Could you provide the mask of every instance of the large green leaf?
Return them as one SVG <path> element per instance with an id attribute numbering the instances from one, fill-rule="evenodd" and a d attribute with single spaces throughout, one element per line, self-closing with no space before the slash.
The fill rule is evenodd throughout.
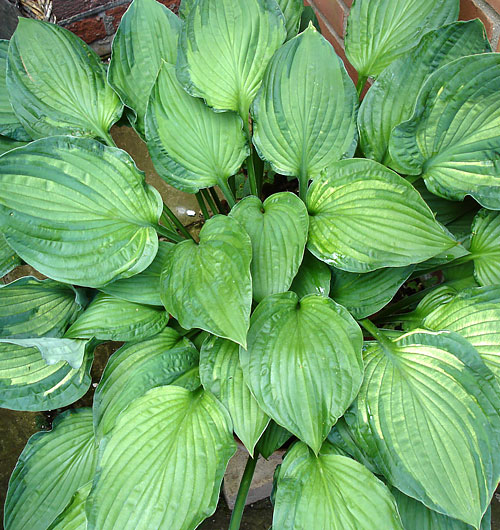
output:
<path id="1" fill-rule="evenodd" d="M 337 162 L 312 183 L 307 196 L 307 205 L 310 217 L 308 248 L 316 257 L 338 268 L 351 272 L 367 272 L 385 267 L 400 267 L 423 261 L 457 245 L 456 243 L 435 220 L 433 214 L 417 192 L 407 181 L 383 166 L 371 160 L 354 159 Z"/>
<path id="2" fill-rule="evenodd" d="M 179 79 L 192 96 L 202 97 L 212 107 L 222 110 L 233 110 L 238 112 L 245 122 L 248 118 L 248 111 L 261 83 L 266 66 L 274 53 L 281 45 L 286 37 L 285 21 L 276 0 L 202 0 L 193 5 L 185 22 L 179 45 L 179 55 L 177 65 Z"/>
<path id="3" fill-rule="evenodd" d="M 345 456 L 338 454 L 334 448 L 326 442 L 323 446 L 319 455 L 315 456 L 305 444 L 298 441 L 286 455 L 277 478 L 273 527 L 282 530 L 307 530 L 314 529 L 329 530 L 366 529 L 403 530 L 394 499 L 386 485 L 378 479 L 361 464 Z"/>
<path id="4" fill-rule="evenodd" d="M 262 409 L 275 421 L 305 442 L 317 453 L 332 426 L 345 411 L 356 395 L 360 386 L 363 374 L 361 357 L 362 335 L 358 325 L 345 309 L 326 297 L 318 295 L 308 295 L 300 300 L 295 293 L 288 292 L 266 297 L 253 313 L 248 338 L 248 350 L 240 349 L 240 359 L 246 383 Z"/>
<path id="5" fill-rule="evenodd" d="M 314 257 L 310 252 L 306 250 L 300 268 L 291 285 L 290 290 L 294 292 L 301 298 L 309 294 L 318 294 L 328 296 L 330 292 L 331 274 L 330 268 L 323 262 Z"/>
<path id="6" fill-rule="evenodd" d="M 72 368 L 68 362 L 61 360 L 55 363 L 48 364 L 38 347 L 25 347 L 3 342 L 0 346 L 0 407 L 16 410 L 33 411 L 52 410 L 69 405 L 83 396 L 87 391 L 91 383 L 90 370 L 93 359 L 92 345 L 88 345 L 81 365 L 78 369 Z"/>
<path id="7" fill-rule="evenodd" d="M 149 151 L 158 173 L 170 184 L 183 191 L 193 193 L 200 189 L 219 184 L 224 185 L 228 177 L 235 174 L 249 153 L 247 142 L 242 127 L 241 119 L 234 113 L 216 113 L 204 104 L 202 100 L 191 96 L 184 91 L 177 79 L 174 66 L 164 62 L 152 91 L 146 118 L 146 134 Z"/>
<path id="8" fill-rule="evenodd" d="M 243 443 L 252 456 L 256 444 L 269 422 L 269 418 L 260 408 L 244 381 L 239 359 L 239 346 L 233 342 L 216 337 L 209 337 L 204 343 L 200 352 L 200 377 L 204 388 L 214 394 L 228 410 L 231 416 L 235 433 Z"/>
<path id="9" fill-rule="evenodd" d="M 64 137 L 53 137 L 33 142 L 0 157 L 0 220 L 3 225 L 2 229 L 9 244 L 23 259 L 42 273 L 56 280 L 93 287 L 98 287 L 121 277 L 129 277 L 142 271 L 153 261 L 158 248 L 158 240 L 154 227 L 162 211 L 162 201 L 158 192 L 145 184 L 144 174 L 137 169 L 129 155 L 118 149 L 105 147 L 95 140 Z"/>
<path id="10" fill-rule="evenodd" d="M 126 301 L 100 292 L 87 308 L 72 325 L 64 336 L 68 338 L 95 338 L 101 340 L 122 341 L 141 340 L 159 333 L 167 324 L 169 316 L 162 308 L 148 306 Z"/>
<path id="11" fill-rule="evenodd" d="M 411 0 L 379 0 L 375 3 L 369 0 L 355 0 L 351 9 L 347 23 L 345 42 L 347 58 L 354 66 L 361 77 L 378 76 L 389 64 L 415 46 L 425 32 L 457 20 L 459 11 L 459 0 L 422 0 L 418 2 Z"/>
<path id="12" fill-rule="evenodd" d="M 396 341 L 383 340 L 380 345 L 371 346 L 364 353 L 365 377 L 356 402 L 357 444 L 374 462 L 389 482 L 406 494 L 422 502 L 430 508 L 479 528 L 482 516 L 486 510 L 500 477 L 500 462 L 497 457 L 500 447 L 500 389 L 495 379 L 472 346 L 456 333 L 415 331 L 402 336 Z"/>
<path id="13" fill-rule="evenodd" d="M 172 386 L 165 386 L 153 389 L 131 403 L 127 409 L 119 416 L 115 427 L 102 442 L 97 474 L 87 507 L 89 530 L 106 530 L 110 529 L 133 530 L 165 529 L 172 530 L 182 530 L 194 528 L 215 510 L 218 500 L 220 484 L 229 458 L 234 454 L 236 447 L 232 434 L 231 420 L 225 408 L 209 393 L 202 390 L 191 392 L 183 388 Z"/>
<path id="14" fill-rule="evenodd" d="M 162 332 L 144 341 L 126 344 L 113 355 L 107 364 L 95 394 L 93 404 L 95 430 L 98 441 L 112 429 L 120 412 L 126 408 L 129 404 L 152 388 L 172 384 L 180 386 L 177 382 L 182 375 L 192 368 L 198 365 L 199 354 L 195 347 L 171 328 L 165 328 Z"/>
<path id="15" fill-rule="evenodd" d="M 252 243 L 252 255 L 251 270 L 253 289 L 253 297 L 256 302 L 260 302 L 265 296 L 287 291 L 297 273 L 302 260 L 307 239 L 309 221 L 307 210 L 303 202 L 295 194 L 284 192 L 275 194 L 267 198 L 263 204 L 255 195 L 246 198 L 233 207 L 230 215 L 237 220 L 249 235 Z"/>
<path id="16" fill-rule="evenodd" d="M 78 489 L 71 500 L 66 507 L 48 528 L 47 530 L 87 530 L 87 519 L 85 511 L 85 504 L 93 483 L 90 481 Z"/>
<path id="17" fill-rule="evenodd" d="M 500 285 L 500 213 L 482 209 L 475 218 L 473 224 L 470 250 L 474 261 L 474 275 L 477 281 L 481 285 Z"/>
<path id="18" fill-rule="evenodd" d="M 266 459 L 267 459 L 277 450 L 283 446 L 290 438 L 292 434 L 272 420 L 271 420 L 258 442 L 255 449 Z"/>
<path id="19" fill-rule="evenodd" d="M 392 129 L 412 116 L 418 94 L 424 83 L 433 72 L 442 66 L 462 56 L 491 51 L 490 45 L 486 37 L 485 28 L 479 19 L 466 22 L 457 22 L 437 29 L 426 34 L 414 50 L 396 60 L 382 72 L 366 95 L 361 105 L 358 117 L 361 148 L 366 156 L 389 166 L 389 141 Z"/>
<path id="20" fill-rule="evenodd" d="M 38 432 L 30 438 L 22 453 L 10 479 L 5 506 L 5 530 L 30 529 L 46 529 L 66 506 L 78 488 L 90 481 L 94 475 L 97 459 L 97 454 L 94 442 L 92 422 L 92 413 L 90 409 L 76 409 L 64 413 L 55 418 L 51 432 Z"/>
<path id="21" fill-rule="evenodd" d="M 22 261 L 8 244 L 3 234 L 0 232 L 0 277 L 1 277 L 8 273 L 16 267 L 22 264 Z"/>
<path id="22" fill-rule="evenodd" d="M 108 80 L 113 89 L 117 92 L 124 104 L 135 111 L 137 131 L 144 137 L 144 121 L 149 95 L 153 87 L 161 65 L 162 59 L 174 65 L 177 58 L 177 42 L 182 23 L 178 17 L 170 10 L 155 0 L 134 0 L 122 18 L 112 43 L 112 54 L 108 72 Z"/>
<path id="23" fill-rule="evenodd" d="M 63 134 L 108 138 L 111 125 L 119 119 L 123 108 L 118 97 L 106 82 L 106 70 L 98 55 L 78 37 L 62 27 L 28 18 L 20 18 L 17 28 L 10 42 L 7 73 L 7 84 L 11 103 L 17 117 L 30 136 L 34 138 Z"/>
<path id="24" fill-rule="evenodd" d="M 249 322 L 252 298 L 252 282 L 250 274 L 250 265 L 252 254 L 250 238 L 236 220 L 230 217 L 218 215 L 207 221 L 200 232 L 200 241 L 198 245 L 192 241 L 183 241 L 169 251 L 161 279 L 161 295 L 165 308 L 185 329 L 200 328 L 220 337 L 229 339 L 246 347 L 246 338 Z"/>
<path id="25" fill-rule="evenodd" d="M 0 40 L 0 134 L 9 138 L 22 141 L 27 141 L 31 140 L 30 136 L 25 131 L 15 114 L 13 110 L 9 99 L 9 95 L 6 84 L 7 58 L 9 44 L 9 40 Z"/>
<path id="26" fill-rule="evenodd" d="M 188 17 L 189 13 L 195 4 L 198 0 L 182 0 L 180 1 L 179 12 L 179 16 L 184 19 Z"/>
<path id="27" fill-rule="evenodd" d="M 15 148 L 24 146 L 28 142 L 14 140 L 5 136 L 0 136 L 0 155 L 1 155 Z"/>
<path id="28" fill-rule="evenodd" d="M 302 13 L 304 9 L 304 2 L 301 0 L 277 0 L 279 6 L 282 12 L 285 19 L 285 23 L 287 32 L 287 38 L 288 40 L 296 36 L 299 30 L 301 19 Z"/>
<path id="29" fill-rule="evenodd" d="M 353 156 L 357 141 L 356 123 L 357 101 L 355 88 L 341 60 L 330 45 L 312 25 L 308 29 L 290 41 L 277 51 L 268 67 L 259 94 L 252 107 L 252 114 L 254 118 L 254 143 L 261 157 L 270 162 L 277 173 L 299 177 L 301 190 L 305 191 L 309 179 L 318 175 L 324 169 L 341 158 Z"/>
<path id="30" fill-rule="evenodd" d="M 398 268 L 386 268 L 363 274 L 346 272 L 338 269 L 334 270 L 333 276 L 334 280 L 330 293 L 331 298 L 348 309 L 353 316 L 358 319 L 374 314 L 390 302 L 398 290 L 409 277 L 413 270 L 413 266 Z"/>
<path id="31" fill-rule="evenodd" d="M 408 174 L 421 174 L 429 190 L 438 195 L 451 200 L 462 200 L 466 195 L 470 195 L 486 208 L 500 209 L 500 171 L 496 154 L 500 146 L 500 102 L 498 95 L 500 88 L 500 54 L 490 53 L 460 58 L 442 67 L 431 76 L 420 91 L 414 113 L 411 119 L 399 125 L 393 130 L 390 141 L 390 152 L 395 170 Z"/>

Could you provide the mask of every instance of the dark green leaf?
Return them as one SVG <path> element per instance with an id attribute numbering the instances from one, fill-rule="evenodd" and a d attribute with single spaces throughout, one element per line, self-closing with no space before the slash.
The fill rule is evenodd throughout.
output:
<path id="1" fill-rule="evenodd" d="M 474 275 L 477 281 L 481 285 L 500 285 L 500 213 L 482 209 L 475 218 L 473 224 L 470 250 L 474 261 Z"/>
<path id="2" fill-rule="evenodd" d="M 87 519 L 85 511 L 85 504 L 93 483 L 91 481 L 78 489 L 71 500 L 66 507 L 48 528 L 47 530 L 87 530 Z"/>
<path id="3" fill-rule="evenodd" d="M 16 267 L 22 264 L 22 261 L 8 244 L 4 236 L 0 232 L 0 277 L 8 273 Z"/>
<path id="4" fill-rule="evenodd" d="M 261 455 L 267 460 L 274 452 L 282 447 L 290 438 L 292 434 L 272 420 L 271 420 L 258 442 L 256 448 Z"/>
<path id="5" fill-rule="evenodd" d="M 1 155 L 15 148 L 20 147 L 21 147 L 27 144 L 29 142 L 19 141 L 13 140 L 5 136 L 0 136 L 0 155 Z"/>
<path id="6" fill-rule="evenodd" d="M 296 36 L 299 30 L 299 27 L 303 10 L 304 10 L 304 4 L 303 0 L 277 0 L 279 6 L 282 12 L 285 19 L 285 23 L 287 32 L 287 40 L 288 40 Z"/>
<path id="7" fill-rule="evenodd" d="M 309 251 L 306 251 L 302 262 L 298 272 L 293 281 L 290 290 L 294 292 L 301 298 L 309 294 L 318 294 L 328 296 L 330 291 L 331 275 L 330 268 L 323 262 L 314 257 Z"/>

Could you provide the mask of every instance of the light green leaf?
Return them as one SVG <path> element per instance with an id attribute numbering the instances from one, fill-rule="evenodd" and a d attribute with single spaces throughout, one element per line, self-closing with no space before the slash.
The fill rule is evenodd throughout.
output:
<path id="1" fill-rule="evenodd" d="M 287 34 L 287 40 L 288 40 L 296 36 L 299 30 L 299 27 L 301 20 L 302 13 L 304 9 L 304 2 L 301 0 L 277 0 L 279 6 L 284 16 Z"/>
<path id="2" fill-rule="evenodd" d="M 16 267 L 22 264 L 22 261 L 12 249 L 8 244 L 3 234 L 0 232 L 0 276 L 4 276 Z"/>
<path id="3" fill-rule="evenodd" d="M 202 0 L 192 5 L 181 34 L 177 67 L 179 79 L 189 93 L 194 96 L 201 97 L 212 107 L 222 110 L 233 110 L 239 113 L 243 120 L 247 121 L 249 108 L 260 86 L 265 69 L 274 52 L 281 46 L 286 36 L 285 21 L 276 0 Z"/>
<path id="4" fill-rule="evenodd" d="M 47 530 L 87 530 L 87 519 L 85 511 L 85 504 L 93 483 L 91 481 L 78 489 L 71 500 L 66 507 L 48 528 Z"/>
<path id="5" fill-rule="evenodd" d="M 111 125 L 120 118 L 123 107 L 118 97 L 106 82 L 106 70 L 98 55 L 78 37 L 60 26 L 22 17 L 10 42 L 7 73 L 7 85 L 11 103 L 17 117 L 29 135 L 34 139 L 63 134 L 107 138 Z"/>
<path id="6" fill-rule="evenodd" d="M 290 41 L 277 51 L 268 67 L 259 94 L 252 107 L 252 115 L 254 119 L 254 143 L 261 157 L 270 162 L 275 171 L 282 174 L 299 177 L 301 190 L 305 191 L 308 181 L 334 162 L 346 157 L 353 156 L 357 141 L 356 121 L 357 101 L 355 88 L 341 60 L 332 47 L 311 24 L 308 29 Z"/>
<path id="7" fill-rule="evenodd" d="M 5 136 L 0 136 L 0 155 L 1 155 L 15 148 L 20 147 L 21 147 L 27 144 L 29 142 L 19 141 L 13 140 Z"/>
<path id="8" fill-rule="evenodd" d="M 418 2 L 411 0 L 379 0 L 375 4 L 369 0 L 356 0 L 353 4 L 348 17 L 345 39 L 346 54 L 349 61 L 356 69 L 361 77 L 378 76 L 389 64 L 415 46 L 427 31 L 457 20 L 459 11 L 459 0 L 422 0 Z"/>
<path id="9" fill-rule="evenodd" d="M 302 262 L 298 272 L 293 281 L 290 290 L 294 292 L 301 298 L 309 294 L 318 294 L 328 296 L 330 291 L 331 275 L 330 268 L 323 262 L 314 257 L 309 251 L 306 251 Z"/>
<path id="10" fill-rule="evenodd" d="M 174 386 L 165 386 L 153 389 L 131 403 L 127 409 L 119 416 L 115 427 L 103 441 L 97 474 L 87 507 L 88 530 L 106 530 L 110 529 L 133 530 L 147 530 L 154 529 L 182 530 L 194 528 L 215 510 L 219 495 L 219 489 L 228 460 L 234 454 L 236 447 L 232 434 L 231 420 L 225 408 L 209 393 L 200 390 L 193 392 Z"/>
<path id="11" fill-rule="evenodd" d="M 142 272 L 129 278 L 121 279 L 106 285 L 101 288 L 102 291 L 117 298 L 141 304 L 160 306 L 162 305 L 160 294 L 160 277 L 166 258 L 167 253 L 174 244 L 166 241 L 159 241 L 159 245 L 158 252 L 152 263 Z"/>
<path id="12" fill-rule="evenodd" d="M 250 263 L 252 254 L 250 238 L 235 219 L 218 214 L 206 222 L 199 234 L 200 241 L 198 245 L 192 241 L 181 242 L 169 251 L 161 279 L 161 298 L 166 309 L 179 323 L 184 329 L 200 328 L 220 337 L 229 339 L 246 347 L 246 337 L 249 324 L 252 296 L 252 282 L 250 274 Z"/>
<path id="13" fill-rule="evenodd" d="M 14 410 L 33 411 L 52 410 L 66 406 L 76 401 L 86 393 L 91 383 L 90 371 L 93 359 L 93 349 L 89 343 L 81 365 L 78 369 L 74 369 L 66 361 L 59 361 L 54 364 L 48 364 L 43 357 L 39 348 L 33 347 L 26 347 L 3 343 L 0 347 L 0 407 L 7 408 Z"/>
<path id="14" fill-rule="evenodd" d="M 361 147 L 365 156 L 390 166 L 389 141 L 392 129 L 412 116 L 419 91 L 432 73 L 442 66 L 462 56 L 488 52 L 492 50 L 486 36 L 484 27 L 479 19 L 466 22 L 456 22 L 427 33 L 412 52 L 405 55 L 396 60 L 381 73 L 364 98 L 359 111 L 358 120 Z"/>
<path id="15" fill-rule="evenodd" d="M 482 209 L 475 218 L 473 224 L 470 250 L 474 261 L 474 275 L 478 283 L 483 286 L 500 284 L 500 213 Z"/>
<path id="16" fill-rule="evenodd" d="M 362 465 L 348 457 L 337 454 L 333 447 L 325 443 L 319 455 L 315 456 L 304 443 L 297 442 L 286 455 L 277 479 L 273 527 L 282 530 L 302 530 L 317 529 L 326 530 L 349 529 L 366 529 L 403 530 L 394 499 L 386 485 L 378 479 Z"/>
<path id="17" fill-rule="evenodd" d="M 230 215 L 237 220 L 249 235 L 252 243 L 252 254 L 251 271 L 253 287 L 253 297 L 256 302 L 260 302 L 265 296 L 287 291 L 297 273 L 302 260 L 307 239 L 309 222 L 307 210 L 304 204 L 296 195 L 286 192 L 273 194 L 262 203 L 256 196 L 250 196 L 244 199 L 233 208 Z"/>
<path id="18" fill-rule="evenodd" d="M 425 260 L 458 245 L 435 220 L 433 214 L 417 192 L 407 181 L 383 166 L 371 160 L 354 159 L 337 162 L 312 183 L 307 196 L 307 205 L 310 217 L 308 248 L 316 257 L 338 268 L 351 272 L 367 272 L 386 267 L 402 267 Z"/>
<path id="19" fill-rule="evenodd" d="M 42 273 L 56 280 L 92 287 L 98 287 L 120 277 L 129 277 L 142 271 L 151 263 L 158 249 L 158 239 L 153 225 L 157 223 L 162 210 L 162 202 L 159 193 L 144 182 L 144 174 L 137 169 L 129 155 L 119 149 L 106 147 L 94 140 L 65 137 L 53 137 L 33 142 L 0 157 L 0 220 L 3 225 L 2 229 L 9 244 L 25 261 Z"/>
<path id="20" fill-rule="evenodd" d="M 152 388 L 171 384 L 179 386 L 178 379 L 185 373 L 198 364 L 199 353 L 194 346 L 184 339 L 174 330 L 166 327 L 162 332 L 144 341 L 126 344 L 113 354 L 107 364 L 95 394 L 93 403 L 94 421 L 96 437 L 99 440 L 111 430 L 115 423 L 118 416 L 129 404 Z"/>
<path id="21" fill-rule="evenodd" d="M 267 460 L 274 452 L 282 447 L 290 438 L 292 434 L 272 420 L 271 420 L 258 442 L 256 448 L 259 453 Z"/>
<path id="22" fill-rule="evenodd" d="M 11 139 L 22 141 L 30 141 L 31 137 L 26 132 L 13 111 L 9 98 L 9 93 L 6 84 L 7 60 L 9 41 L 0 39 L 0 134 Z"/>
<path id="23" fill-rule="evenodd" d="M 275 421 L 305 442 L 317 453 L 332 426 L 345 411 L 356 395 L 360 386 L 363 372 L 361 358 L 362 334 L 357 324 L 345 309 L 328 298 L 318 295 L 308 295 L 300 300 L 295 293 L 288 292 L 266 297 L 253 313 L 248 338 L 248 350 L 240 349 L 240 360 L 246 382 L 261 408 Z"/>
<path id="24" fill-rule="evenodd" d="M 216 337 L 209 337 L 203 344 L 200 353 L 200 378 L 205 389 L 213 393 L 227 409 L 231 416 L 235 433 L 245 446 L 252 457 L 255 446 L 269 422 L 269 417 L 261 410 L 244 381 L 239 359 L 239 349 L 236 343 Z"/>
<path id="25" fill-rule="evenodd" d="M 177 42 L 182 23 L 178 17 L 169 9 L 155 0 L 134 0 L 122 18 L 112 44 L 112 53 L 108 73 L 108 81 L 111 86 L 119 95 L 123 103 L 133 110 L 136 116 L 136 121 L 135 125 L 140 134 L 144 137 L 144 120 L 149 97 L 163 60 L 175 65 L 177 57 Z"/>
<path id="26" fill-rule="evenodd" d="M 398 268 L 385 268 L 363 274 L 346 272 L 338 269 L 333 270 L 334 281 L 330 294 L 331 298 L 343 306 L 357 319 L 365 318 L 377 312 L 389 303 L 403 284 L 409 277 L 413 270 L 413 266 Z"/>
<path id="27" fill-rule="evenodd" d="M 216 113 L 204 104 L 202 100 L 191 96 L 185 92 L 179 83 L 173 66 L 164 62 L 151 93 L 146 120 L 146 133 L 148 148 L 154 164 L 161 177 L 178 189 L 190 193 L 219 184 L 224 187 L 228 177 L 236 173 L 249 153 L 247 142 L 242 127 L 241 119 L 234 113 Z"/>
<path id="28" fill-rule="evenodd" d="M 373 345 L 364 352 L 365 377 L 356 402 L 357 417 L 356 435 L 359 448 L 370 457 L 390 483 L 406 494 L 422 502 L 428 507 L 478 528 L 500 477 L 500 463 L 497 457 L 500 447 L 500 389 L 493 375 L 486 367 L 473 347 L 456 333 L 415 331 L 402 336 L 396 341 L 384 340 L 381 345 Z"/>
<path id="29" fill-rule="evenodd" d="M 182 19 L 186 19 L 188 17 L 189 13 L 195 4 L 198 0 L 181 0 L 179 10 L 179 15 Z"/>
<path id="30" fill-rule="evenodd" d="M 500 102 L 498 98 L 500 87 L 500 54 L 490 53 L 460 58 L 440 68 L 425 84 L 419 94 L 414 113 L 410 120 L 402 123 L 393 130 L 390 141 L 390 153 L 394 161 L 393 168 L 406 174 L 421 174 L 429 191 L 450 200 L 462 200 L 466 195 L 470 195 L 486 208 L 500 209 L 500 171 L 496 154 L 500 146 Z"/>
<path id="31" fill-rule="evenodd" d="M 92 414 L 90 409 L 76 409 L 60 414 L 54 421 L 52 430 L 48 432 L 38 432 L 30 438 L 22 453 L 10 479 L 5 508 L 5 528 L 9 530 L 47 528 L 64 509 L 77 490 L 92 479 L 95 471 L 97 456 L 94 440 L 92 424 Z"/>
<path id="32" fill-rule="evenodd" d="M 159 333 L 167 325 L 169 316 L 163 309 L 129 302 L 100 292 L 87 308 L 66 332 L 65 337 L 70 338 L 95 338 L 101 340 L 122 341 L 141 340 Z"/>

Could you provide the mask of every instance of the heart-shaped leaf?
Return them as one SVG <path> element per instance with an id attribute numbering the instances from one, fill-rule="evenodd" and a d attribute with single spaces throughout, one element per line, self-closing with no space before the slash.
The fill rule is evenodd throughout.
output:
<path id="1" fill-rule="evenodd" d="M 239 113 L 244 121 L 248 121 L 248 111 L 261 83 L 266 66 L 274 53 L 281 45 L 286 37 L 285 21 L 276 0 L 201 0 L 192 6 L 181 34 L 177 66 L 179 79 L 189 93 L 194 96 L 201 97 L 212 107 L 222 110 L 233 110 Z"/>
<path id="2" fill-rule="evenodd" d="M 110 357 L 95 393 L 93 404 L 94 421 L 96 437 L 99 440 L 111 430 L 115 423 L 118 416 L 129 404 L 152 388 L 171 384 L 179 386 L 177 382 L 178 378 L 191 369 L 198 366 L 199 354 L 195 347 L 171 328 L 165 328 L 162 332 L 147 340 L 126 344 Z"/>
<path id="3" fill-rule="evenodd" d="M 90 481 L 94 475 L 97 459 L 97 453 L 94 441 L 92 422 L 92 413 L 90 409 L 76 409 L 60 414 L 54 421 L 52 430 L 48 432 L 38 432 L 30 438 L 22 453 L 10 479 L 5 506 L 5 528 L 12 530 L 32 528 L 47 528 L 65 507 L 79 488 Z"/>
<path id="4" fill-rule="evenodd" d="M 164 62 L 151 94 L 146 120 L 146 132 L 148 148 L 155 167 L 162 178 L 178 189 L 191 193 L 218 184 L 224 187 L 228 177 L 235 174 L 249 153 L 247 142 L 242 127 L 241 119 L 234 113 L 216 113 L 204 104 L 202 100 L 191 96 L 185 92 L 179 83 L 173 66 Z"/>
<path id="5" fill-rule="evenodd" d="M 0 276 L 4 276 L 16 267 L 22 264 L 22 261 L 8 244 L 3 234 L 0 233 Z"/>
<path id="6" fill-rule="evenodd" d="M 162 211 L 162 201 L 158 192 L 145 184 L 144 174 L 137 169 L 129 155 L 118 149 L 105 147 L 95 140 L 66 137 L 53 137 L 33 142 L 0 157 L 0 219 L 3 225 L 2 229 L 9 244 L 25 261 L 42 273 L 56 280 L 96 288 L 121 277 L 129 277 L 142 271 L 153 261 L 158 248 L 158 239 L 154 228 Z"/>
<path id="7" fill-rule="evenodd" d="M 180 30 L 182 25 L 180 19 L 169 9 L 155 0 L 134 0 L 122 18 L 112 44 L 112 54 L 108 72 L 108 80 L 113 89 L 118 93 L 123 103 L 134 111 L 136 118 L 135 126 L 140 134 L 144 137 L 144 120 L 149 96 L 154 84 L 163 59 L 171 64 L 175 64 L 177 57 L 177 43 Z"/>
<path id="8" fill-rule="evenodd" d="M 328 296 L 330 292 L 331 274 L 330 268 L 323 262 L 314 257 L 309 251 L 306 251 L 302 262 L 298 272 L 293 281 L 290 290 L 294 292 L 301 298 L 309 294 L 318 294 Z"/>
<path id="9" fill-rule="evenodd" d="M 87 530 L 87 519 L 85 509 L 85 504 L 92 486 L 92 482 L 91 481 L 78 489 L 71 500 L 66 507 L 48 528 L 47 530 Z"/>
<path id="10" fill-rule="evenodd" d="M 390 150 L 394 169 L 405 174 L 421 175 L 430 191 L 449 200 L 462 200 L 466 195 L 470 195 L 486 208 L 500 209 L 500 169 L 497 152 L 500 147 L 500 101 L 497 96 L 500 89 L 500 54 L 490 53 L 460 58 L 440 68 L 425 84 L 419 94 L 414 113 L 410 120 L 402 123 L 393 130 L 390 141 Z"/>
<path id="11" fill-rule="evenodd" d="M 253 313 L 248 338 L 248 350 L 240 349 L 240 359 L 246 383 L 262 409 L 279 424 L 304 441 L 317 453 L 332 426 L 345 411 L 356 395 L 360 386 L 363 372 L 361 358 L 362 336 L 358 325 L 345 309 L 326 297 L 317 295 L 309 295 L 299 300 L 295 293 L 288 292 L 266 297 Z"/>
<path id="12" fill-rule="evenodd" d="M 472 228 L 472 234 L 470 246 L 471 255 L 474 261 L 474 275 L 478 283 L 483 286 L 500 284 L 500 213 L 482 209 L 477 215 L 474 220 Z"/>
<path id="13" fill-rule="evenodd" d="M 425 32 L 457 20 L 459 11 L 459 0 L 422 0 L 418 2 L 411 0 L 378 0 L 375 4 L 369 0 L 355 0 L 348 17 L 345 39 L 346 54 L 349 61 L 356 69 L 361 77 L 378 76 L 389 64 L 415 46 Z"/>
<path id="14" fill-rule="evenodd" d="M 407 181 L 383 166 L 371 160 L 354 159 L 337 162 L 312 183 L 307 196 L 307 205 L 310 217 L 308 248 L 316 257 L 340 269 L 352 272 L 367 272 L 385 267 L 402 267 L 425 260 L 458 245 L 435 220 L 433 214 L 417 192 Z"/>
<path id="15" fill-rule="evenodd" d="M 153 528 L 167 528 L 171 530 L 181 530 L 197 527 L 200 522 L 215 510 L 219 495 L 219 489 L 228 460 L 234 454 L 236 447 L 232 434 L 231 420 L 226 410 L 210 393 L 200 390 L 193 392 L 174 386 L 165 386 L 153 389 L 131 403 L 125 411 L 118 417 L 116 425 L 109 435 L 103 440 L 96 478 L 87 505 L 88 529 L 110 530 L 118 528 L 140 530 L 149 530 Z"/>
<path id="16" fill-rule="evenodd" d="M 237 221 L 229 217 L 218 215 L 207 221 L 200 232 L 200 241 L 198 245 L 192 241 L 181 242 L 169 251 L 161 278 L 161 298 L 166 309 L 185 329 L 200 328 L 218 336 L 232 340 L 246 347 L 246 337 L 249 324 L 252 296 L 252 282 L 250 274 L 250 264 L 252 257 L 252 251 L 250 238 Z"/>
<path id="17" fill-rule="evenodd" d="M 7 86 L 11 103 L 17 117 L 30 136 L 35 139 L 62 134 L 108 138 L 110 126 L 120 118 L 123 107 L 118 97 L 106 82 L 106 70 L 98 55 L 78 37 L 62 27 L 28 18 L 20 18 L 17 28 L 10 42 L 7 73 Z"/>
<path id="18" fill-rule="evenodd" d="M 268 67 L 259 93 L 252 107 L 252 115 L 254 119 L 254 144 L 262 157 L 271 163 L 277 173 L 299 177 L 301 194 L 305 194 L 309 179 L 318 175 L 324 169 L 341 158 L 353 156 L 357 141 L 356 121 L 357 101 L 355 88 L 341 60 L 330 45 L 312 25 L 308 29 L 290 41 L 277 51 Z M 332 90 L 336 97 L 331 97 Z"/>
<path id="19" fill-rule="evenodd" d="M 301 0 L 277 0 L 279 6 L 284 16 L 287 34 L 287 40 L 288 40 L 296 36 L 298 32 L 302 14 L 304 9 L 304 2 Z"/>
<path id="20" fill-rule="evenodd" d="M 388 530 L 403 530 L 395 501 L 386 485 L 378 479 L 360 463 L 340 454 L 328 443 L 324 444 L 319 455 L 315 456 L 305 444 L 298 442 L 287 453 L 280 469 L 276 484 L 275 508 L 273 518 L 273 528 L 284 529 L 320 529 L 324 530 L 373 528 Z"/>
<path id="21" fill-rule="evenodd" d="M 485 28 L 479 19 L 467 22 L 456 22 L 427 33 L 413 51 L 396 60 L 381 73 L 364 98 L 359 111 L 358 120 L 361 147 L 365 156 L 390 166 L 389 141 L 392 129 L 412 116 L 419 91 L 432 73 L 442 66 L 462 56 L 492 51 L 486 35 Z"/>
<path id="22" fill-rule="evenodd" d="M 251 269 L 253 288 L 253 299 L 258 302 L 268 295 L 287 291 L 297 273 L 302 260 L 307 239 L 309 221 L 306 206 L 295 194 L 285 192 L 275 194 L 267 198 L 263 204 L 256 196 L 251 196 L 244 199 L 233 208 L 230 215 L 236 219 L 249 235 L 252 243 L 252 258 Z"/>
<path id="23" fill-rule="evenodd" d="M 200 379 L 205 389 L 213 393 L 227 409 L 231 416 L 235 433 L 243 443 L 252 457 L 254 448 L 261 435 L 269 422 L 269 417 L 261 410 L 244 381 L 239 359 L 239 346 L 233 342 L 216 337 L 209 337 L 203 344 L 200 353 Z"/>

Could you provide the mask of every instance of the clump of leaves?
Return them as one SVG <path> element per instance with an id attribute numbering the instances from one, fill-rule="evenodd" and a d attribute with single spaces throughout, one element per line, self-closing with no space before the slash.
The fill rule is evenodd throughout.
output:
<path id="1" fill-rule="evenodd" d="M 457 22 L 459 0 L 355 0 L 347 24 L 346 53 L 360 75 L 356 88 L 334 50 L 315 28 L 301 0 L 183 0 L 180 19 L 155 0 L 134 0 L 117 30 L 107 71 L 93 51 L 66 29 L 23 18 L 10 42 L 0 42 L 0 165 L 1 273 L 25 261 L 49 279 L 22 278 L 0 288 L 0 405 L 15 410 L 43 411 L 66 407 L 87 393 L 95 346 L 106 341 L 126 342 L 108 361 L 90 408 L 68 410 L 55 419 L 52 430 L 31 437 L 12 475 L 5 508 L 5 529 L 194 529 L 215 510 L 226 465 L 236 449 L 235 433 L 250 453 L 230 527 L 237 530 L 257 457 L 270 455 L 288 441 L 288 450 L 275 479 L 273 529 L 489 529 L 488 507 L 500 477 L 500 132 L 500 54 L 492 53 L 480 21 Z M 158 174 L 176 189 L 196 194 L 206 221 L 194 238 L 167 207 L 128 154 L 115 146 L 109 131 L 123 113 L 147 145 Z M 298 193 L 278 192 L 262 200 L 262 185 L 275 177 L 297 179 Z M 361 104 L 358 99 L 369 76 L 373 82 Z M 246 181 L 236 201 L 235 176 Z"/>

